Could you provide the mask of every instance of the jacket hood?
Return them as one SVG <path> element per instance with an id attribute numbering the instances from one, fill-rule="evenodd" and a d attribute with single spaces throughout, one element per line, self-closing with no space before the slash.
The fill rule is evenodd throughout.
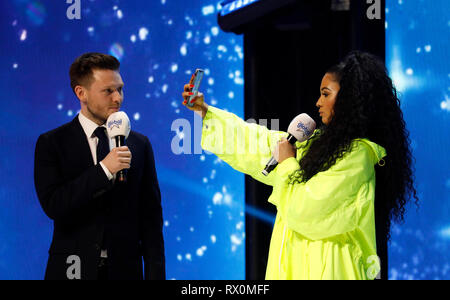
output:
<path id="1" fill-rule="evenodd" d="M 373 162 L 374 164 L 378 163 L 381 167 L 385 163 L 383 159 L 387 154 L 385 148 L 367 139 L 357 139 L 357 140 L 362 142 L 368 146 L 372 151 L 372 156 Z"/>

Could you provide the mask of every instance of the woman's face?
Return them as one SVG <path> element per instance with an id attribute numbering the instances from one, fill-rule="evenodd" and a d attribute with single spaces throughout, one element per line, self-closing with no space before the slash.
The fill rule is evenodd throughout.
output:
<path id="1" fill-rule="evenodd" d="M 323 78 L 321 83 L 320 90 L 320 97 L 315 105 L 319 108 L 319 111 L 322 121 L 325 125 L 328 125 L 332 118 L 334 114 L 334 106 L 338 92 L 340 88 L 339 83 L 335 79 L 335 75 L 328 73 L 326 73 Z"/>

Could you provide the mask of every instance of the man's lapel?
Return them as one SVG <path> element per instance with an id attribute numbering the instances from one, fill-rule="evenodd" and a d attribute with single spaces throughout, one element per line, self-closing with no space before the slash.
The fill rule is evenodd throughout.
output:
<path id="1" fill-rule="evenodd" d="M 71 143 L 73 147 L 73 151 L 70 152 L 73 153 L 73 157 L 69 158 L 76 163 L 76 168 L 80 170 L 80 169 L 84 170 L 94 165 L 93 159 L 88 141 L 84 131 L 80 123 L 77 115 L 70 124 L 70 135 Z"/>

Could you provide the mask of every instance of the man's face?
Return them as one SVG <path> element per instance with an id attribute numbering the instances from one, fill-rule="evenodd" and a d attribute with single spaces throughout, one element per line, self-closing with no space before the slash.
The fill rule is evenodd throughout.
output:
<path id="1" fill-rule="evenodd" d="M 87 117 L 99 125 L 104 124 L 109 116 L 113 113 L 119 111 L 123 100 L 123 88 L 124 84 L 118 71 L 99 69 L 93 69 L 93 77 L 91 85 L 86 87 L 78 86 L 75 89 L 77 95 L 80 100 L 81 106 L 81 112 Z"/>

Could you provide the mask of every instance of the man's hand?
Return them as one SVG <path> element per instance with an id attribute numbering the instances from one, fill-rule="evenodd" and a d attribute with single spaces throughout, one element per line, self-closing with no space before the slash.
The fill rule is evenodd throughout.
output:
<path id="1" fill-rule="evenodd" d="M 127 146 L 123 146 L 121 147 L 117 147 L 112 149 L 108 155 L 102 160 L 102 162 L 107 169 L 113 174 L 115 174 L 119 171 L 125 169 L 129 169 L 131 164 L 131 160 L 132 156 L 130 151 L 128 147 Z"/>

